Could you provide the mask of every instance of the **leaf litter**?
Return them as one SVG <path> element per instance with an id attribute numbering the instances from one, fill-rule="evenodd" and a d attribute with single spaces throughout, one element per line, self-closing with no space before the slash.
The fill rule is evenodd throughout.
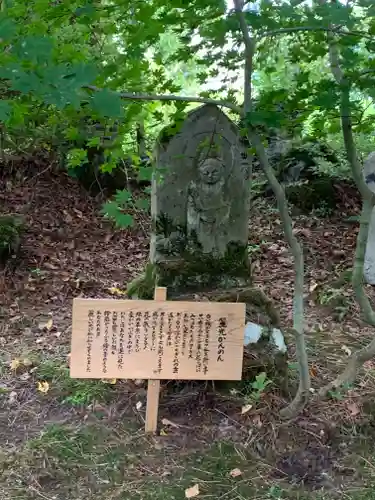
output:
<path id="1" fill-rule="evenodd" d="M 21 256 L 13 273 L 0 291 L 2 301 L 7 311 L 7 325 L 0 334 L 7 346 L 14 346 L 14 372 L 21 368 L 22 360 L 18 353 L 18 345 L 28 346 L 31 353 L 37 346 L 38 352 L 60 355 L 62 351 L 65 365 L 69 366 L 66 347 L 69 343 L 71 319 L 71 302 L 74 297 L 123 298 L 125 284 L 139 273 L 147 259 L 149 240 L 140 229 L 114 230 L 100 215 L 101 202 L 90 199 L 68 176 L 47 173 L 28 184 L 19 186 L 10 193 L 0 195 L 5 211 L 25 213 L 27 225 Z M 175 402 L 160 408 L 160 418 L 169 431 L 161 430 L 159 448 L 163 450 L 165 440 L 180 448 L 201 449 L 224 435 L 239 443 L 251 442 L 257 454 L 272 449 L 275 457 L 280 457 L 278 468 L 293 477 L 293 460 L 283 460 L 284 453 L 290 453 L 293 443 L 301 449 L 314 443 L 307 462 L 311 464 L 314 455 L 325 457 L 326 444 L 320 439 L 318 446 L 314 436 L 331 435 L 326 422 L 359 419 L 366 413 L 360 402 L 337 401 L 333 404 L 322 404 L 305 417 L 309 425 L 300 428 L 297 422 L 281 428 L 276 415 L 285 402 L 276 394 L 266 393 L 255 415 L 250 406 L 224 398 L 218 394 L 202 396 L 201 389 L 195 390 L 193 382 L 190 393 L 175 396 Z M 304 245 L 306 265 L 306 318 L 307 338 L 313 342 L 319 336 L 317 355 L 311 354 L 317 384 L 332 376 L 332 371 L 347 362 L 348 352 L 343 352 L 341 345 L 352 351 L 360 337 L 366 337 L 372 331 L 359 323 L 359 311 L 354 303 L 350 303 L 351 314 L 339 323 L 335 320 L 330 309 L 321 307 L 316 300 L 316 293 L 322 286 L 339 277 L 343 271 L 351 266 L 358 226 L 342 222 L 345 214 L 358 213 L 358 205 L 344 201 L 332 218 L 326 219 L 302 216 L 295 219 L 294 232 Z M 277 215 L 261 204 L 252 213 L 249 245 L 259 249 L 252 261 L 255 283 L 277 302 L 284 326 L 292 326 L 293 274 L 292 263 Z M 122 401 L 127 382 L 121 381 L 114 388 L 121 396 L 114 409 L 108 412 L 108 419 L 124 413 Z M 15 378 L 6 383 L 16 387 L 8 395 L 8 404 L 15 405 L 21 396 Z M 37 392 L 43 393 L 43 401 L 50 397 L 50 382 L 43 380 L 36 383 Z M 194 484 L 184 492 L 187 499 L 200 495 L 199 484 Z M 30 384 L 30 394 L 35 391 L 34 376 L 25 376 L 22 385 Z M 320 467 L 331 474 L 331 461 L 320 460 Z M 25 425 L 20 419 L 21 428 L 15 428 L 15 436 L 18 440 L 20 431 Z M 291 363 L 295 360 L 293 343 L 290 348 Z M 27 375 L 34 369 L 23 363 Z M 367 377 L 365 389 L 369 390 L 368 384 L 375 379 Z M 55 410 L 58 414 L 63 411 L 60 405 Z M 374 370 L 369 362 L 367 371 Z M 325 352 L 323 364 L 320 358 Z M 346 404 L 346 412 L 341 411 Z"/>

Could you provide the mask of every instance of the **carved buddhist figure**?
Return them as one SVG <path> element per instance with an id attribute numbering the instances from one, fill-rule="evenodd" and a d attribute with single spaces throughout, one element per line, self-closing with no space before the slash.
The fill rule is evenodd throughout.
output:
<path id="1" fill-rule="evenodd" d="M 187 204 L 187 229 L 188 235 L 195 239 L 202 249 L 203 253 L 209 253 L 215 255 L 224 255 L 226 248 L 226 230 L 228 223 L 230 212 L 230 200 L 227 199 L 226 190 L 225 165 L 221 157 L 217 155 L 213 156 L 201 155 L 198 161 L 197 169 L 198 173 L 197 180 L 191 181 L 189 185 Z"/>

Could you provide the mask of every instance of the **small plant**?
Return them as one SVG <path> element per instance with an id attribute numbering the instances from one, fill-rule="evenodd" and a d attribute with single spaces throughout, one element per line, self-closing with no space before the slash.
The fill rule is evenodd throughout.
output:
<path id="1" fill-rule="evenodd" d="M 268 493 L 268 497 L 272 499 L 281 499 L 282 497 L 283 491 L 280 486 L 276 485 L 272 485 L 269 490 Z"/>
<path id="2" fill-rule="evenodd" d="M 134 222 L 133 216 L 126 212 L 130 210 L 134 211 L 139 210 L 148 211 L 150 206 L 150 202 L 148 198 L 144 197 L 134 198 L 133 194 L 127 190 L 118 190 L 113 199 L 104 204 L 101 211 L 102 215 L 113 222 L 115 226 L 122 229 L 133 226 Z"/>
<path id="3" fill-rule="evenodd" d="M 22 218 L 18 216 L 8 215 L 0 215 L 0 263 L 4 263 L 10 256 L 17 253 L 19 249 L 20 245 L 20 235 L 24 226 Z"/>
<path id="4" fill-rule="evenodd" d="M 339 321 L 343 320 L 349 311 L 350 305 L 348 294 L 343 287 L 338 288 L 329 288 L 322 291 L 319 296 L 319 303 L 324 306 L 331 306 L 333 310 L 335 316 Z"/>
<path id="5" fill-rule="evenodd" d="M 247 400 L 253 402 L 259 402 L 262 396 L 266 389 L 272 382 L 267 376 L 266 372 L 260 372 L 256 377 L 254 381 L 250 383 L 249 391 L 246 397 Z"/>
<path id="6" fill-rule="evenodd" d="M 45 271 L 43 271 L 39 268 L 34 268 L 36 269 L 32 269 L 31 272 L 32 275 L 40 277 L 43 276 L 44 272 Z"/>
<path id="7" fill-rule="evenodd" d="M 312 211 L 312 215 L 316 217 L 322 218 L 326 218 L 332 215 L 333 213 L 333 208 L 324 200 L 322 200 L 319 206 L 313 209 Z"/>
<path id="8" fill-rule="evenodd" d="M 351 384 L 345 383 L 347 384 L 344 384 L 340 387 L 329 391 L 328 394 L 332 399 L 337 400 L 341 400 L 345 399 L 345 393 L 349 391 L 353 387 L 352 384 Z"/>
<path id="9" fill-rule="evenodd" d="M 251 244 L 247 246 L 247 251 L 250 256 L 256 255 L 256 254 L 260 253 L 261 249 L 261 246 L 258 244 Z"/>

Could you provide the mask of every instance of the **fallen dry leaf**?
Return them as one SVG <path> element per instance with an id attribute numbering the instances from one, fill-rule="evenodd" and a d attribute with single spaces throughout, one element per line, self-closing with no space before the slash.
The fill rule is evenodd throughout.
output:
<path id="1" fill-rule="evenodd" d="M 366 361 L 363 365 L 363 366 L 366 370 L 370 370 L 374 369 L 374 362 L 370 360 L 368 361 Z"/>
<path id="2" fill-rule="evenodd" d="M 261 418 L 259 414 L 258 414 L 256 415 L 255 415 L 253 419 L 253 423 L 259 428 L 261 428 L 263 424 Z"/>
<path id="3" fill-rule="evenodd" d="M 113 379 L 102 379 L 102 382 L 106 384 L 116 385 L 115 384 L 117 383 L 117 379 L 115 378 L 111 378 Z"/>
<path id="4" fill-rule="evenodd" d="M 345 353 L 346 354 L 349 356 L 351 356 L 352 352 L 350 348 L 345 345 L 342 345 L 341 348 Z"/>
<path id="5" fill-rule="evenodd" d="M 21 365 L 22 364 L 20 359 L 18 358 L 14 358 L 16 359 L 11 360 L 10 365 L 11 370 L 17 370 Z"/>
<path id="6" fill-rule="evenodd" d="M 198 483 L 197 485 L 196 483 L 195 485 L 185 490 L 185 498 L 189 498 L 187 499 L 193 498 L 199 495 L 200 492 Z"/>
<path id="7" fill-rule="evenodd" d="M 353 402 L 346 405 L 349 412 L 352 417 L 356 416 L 360 413 L 360 409 L 356 403 Z"/>
<path id="8" fill-rule="evenodd" d="M 8 403 L 11 404 L 15 404 L 17 401 L 17 396 L 18 398 L 17 392 L 13 391 L 9 394 Z"/>
<path id="9" fill-rule="evenodd" d="M 313 379 L 314 378 L 316 377 L 318 373 L 317 369 L 315 365 L 312 365 L 309 370 L 310 375 Z"/>
<path id="10" fill-rule="evenodd" d="M 112 287 L 107 290 L 113 295 L 122 296 L 126 295 L 126 292 L 116 287 Z"/>
<path id="11" fill-rule="evenodd" d="M 45 323 L 40 323 L 38 326 L 39 330 L 43 331 L 44 330 L 50 331 L 52 329 L 53 325 L 53 319 L 51 318 Z"/>
<path id="12" fill-rule="evenodd" d="M 50 387 L 48 382 L 44 381 L 37 383 L 37 390 L 42 393 L 46 393 L 48 392 Z"/>
<path id="13" fill-rule="evenodd" d="M 165 425 L 170 426 L 175 428 L 179 428 L 181 426 L 165 418 L 162 419 L 162 424 Z"/>
<path id="14" fill-rule="evenodd" d="M 245 414 L 252 409 L 253 405 L 249 404 L 242 406 L 241 413 L 242 415 Z"/>
<path id="15" fill-rule="evenodd" d="M 242 475 L 242 471 L 238 468 L 234 468 L 236 469 L 231 470 L 229 474 L 230 474 L 230 476 L 234 478 L 237 477 L 241 476 Z"/>

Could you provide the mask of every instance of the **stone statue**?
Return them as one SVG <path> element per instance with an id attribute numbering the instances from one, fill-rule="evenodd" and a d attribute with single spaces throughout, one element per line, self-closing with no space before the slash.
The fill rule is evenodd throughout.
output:
<path id="1" fill-rule="evenodd" d="M 157 266 L 163 266 L 163 270 L 169 266 L 175 268 L 182 266 L 185 273 L 180 282 L 188 282 L 193 275 L 197 276 L 196 283 L 202 283 L 210 278 L 209 273 L 202 271 L 208 268 L 213 269 L 217 266 L 217 273 L 242 274 L 239 270 L 242 265 L 243 273 L 249 275 L 248 269 L 244 263 L 247 259 L 248 223 L 250 192 L 250 159 L 242 142 L 238 128 L 219 108 L 213 105 L 204 105 L 189 113 L 184 122 L 168 127 L 160 136 L 155 153 L 154 175 L 152 183 L 151 210 L 153 225 L 150 249 L 150 262 Z"/>
<path id="2" fill-rule="evenodd" d="M 222 159 L 218 157 L 205 157 L 199 160 L 197 180 L 190 181 L 188 192 L 187 217 L 187 231 L 188 235 L 193 241 L 194 237 L 201 246 L 204 254 L 211 254 L 217 256 L 224 255 L 226 248 L 226 229 L 230 214 L 230 205 L 225 188 L 225 166 Z"/>

